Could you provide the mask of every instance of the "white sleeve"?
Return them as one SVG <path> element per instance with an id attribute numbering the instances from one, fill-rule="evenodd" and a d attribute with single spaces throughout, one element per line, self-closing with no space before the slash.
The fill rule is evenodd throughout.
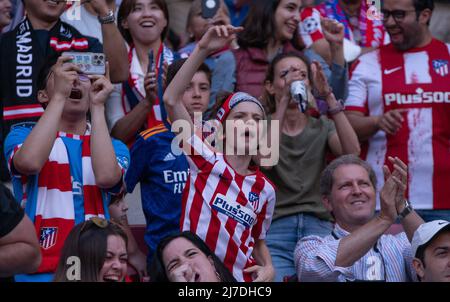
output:
<path id="1" fill-rule="evenodd" d="M 126 115 L 123 108 L 121 99 L 122 95 L 121 92 L 122 88 L 122 84 L 114 84 L 114 89 L 106 102 L 105 106 L 106 108 L 106 117 L 108 128 L 110 132 L 117 122 L 119 120 Z"/>
<path id="2" fill-rule="evenodd" d="M 369 82 L 373 81 L 372 75 L 377 68 L 379 69 L 378 56 L 379 52 L 380 51 L 376 50 L 363 55 L 353 64 L 350 78 L 348 86 L 349 90 L 348 96 L 345 102 L 346 110 L 351 111 L 358 111 L 368 115 L 368 107 L 367 103 L 368 99 L 368 92 Z"/>

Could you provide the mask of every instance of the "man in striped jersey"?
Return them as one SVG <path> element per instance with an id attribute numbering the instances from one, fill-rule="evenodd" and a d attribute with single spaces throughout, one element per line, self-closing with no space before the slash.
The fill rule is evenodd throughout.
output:
<path id="1" fill-rule="evenodd" d="M 349 96 L 346 101 L 346 110 L 350 121 L 361 141 L 367 141 L 366 147 L 362 149 L 362 156 L 372 165 L 378 178 L 382 179 L 382 168 L 385 163 L 389 164 L 388 157 L 398 157 L 408 165 L 410 173 L 407 195 L 415 208 L 426 221 L 438 219 L 450 220 L 450 202 L 447 195 L 450 182 L 450 83 L 449 65 L 450 61 L 450 45 L 433 38 L 428 27 L 434 5 L 432 0 L 386 0 L 382 9 L 384 26 L 389 34 L 392 42 L 360 57 L 349 80 Z M 380 181 L 378 189 L 384 184 Z"/>
<path id="2" fill-rule="evenodd" d="M 377 281 L 400 282 L 417 280 L 412 264 L 411 240 L 415 231 L 423 222 L 404 198 L 404 192 L 406 188 L 407 166 L 397 158 L 388 158 L 394 166 L 393 174 L 384 166 L 385 183 L 380 193 L 381 207 L 380 213 L 374 217 L 375 205 L 375 189 L 377 180 L 373 170 L 367 163 L 353 155 L 344 155 L 333 161 L 323 172 L 320 186 L 324 204 L 334 217 L 336 222 L 334 229 L 331 234 L 325 237 L 313 236 L 304 237 L 297 245 L 294 255 L 299 281 L 333 281 L 337 282 L 354 281 Z M 399 216 L 405 232 L 393 236 L 384 234 Z"/>

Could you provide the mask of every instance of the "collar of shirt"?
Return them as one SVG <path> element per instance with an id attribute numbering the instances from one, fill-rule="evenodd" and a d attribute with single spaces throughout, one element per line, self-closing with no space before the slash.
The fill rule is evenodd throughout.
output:
<path id="1" fill-rule="evenodd" d="M 342 238 L 347 236 L 351 233 L 345 230 L 336 223 L 335 222 L 334 230 L 333 228 L 334 235 L 335 233 L 338 238 Z"/>

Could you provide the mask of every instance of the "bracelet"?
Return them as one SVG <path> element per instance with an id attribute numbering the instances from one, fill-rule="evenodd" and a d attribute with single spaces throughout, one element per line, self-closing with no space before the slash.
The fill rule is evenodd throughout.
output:
<path id="1" fill-rule="evenodd" d="M 319 99 L 326 100 L 333 92 L 332 88 L 331 87 L 327 87 L 329 88 L 328 92 L 324 95 L 320 95 L 318 94 L 316 89 L 315 88 L 315 93 L 313 93 L 314 96 Z"/>
<path id="2" fill-rule="evenodd" d="M 115 22 L 115 17 L 114 12 L 113 10 L 109 10 L 107 14 L 108 15 L 102 16 L 103 17 L 98 16 L 98 21 L 102 24 L 110 24 Z"/>
<path id="3" fill-rule="evenodd" d="M 340 112 L 343 112 L 345 109 L 344 101 L 341 99 L 339 100 L 337 100 L 337 106 L 335 108 L 329 109 L 328 110 L 328 114 L 332 116 Z"/>

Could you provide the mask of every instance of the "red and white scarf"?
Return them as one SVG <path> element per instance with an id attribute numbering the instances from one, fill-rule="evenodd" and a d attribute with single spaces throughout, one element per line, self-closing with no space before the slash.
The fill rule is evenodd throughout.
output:
<path id="1" fill-rule="evenodd" d="M 69 160 L 68 151 L 63 141 L 62 137 L 68 137 L 82 142 L 82 191 L 84 202 L 84 217 L 86 221 L 93 216 L 105 217 L 105 212 L 101 190 L 95 185 L 95 179 L 92 167 L 90 144 L 90 135 L 88 130 L 87 134 L 82 136 L 59 132 L 52 148 L 49 158 L 41 170 L 38 176 L 38 189 L 34 221 L 35 228 L 40 241 L 42 256 L 42 261 L 36 273 L 55 272 L 59 260 L 60 252 L 69 233 L 75 225 L 75 214 L 72 179 Z M 16 149 L 14 153 L 20 148 L 20 144 Z"/>

